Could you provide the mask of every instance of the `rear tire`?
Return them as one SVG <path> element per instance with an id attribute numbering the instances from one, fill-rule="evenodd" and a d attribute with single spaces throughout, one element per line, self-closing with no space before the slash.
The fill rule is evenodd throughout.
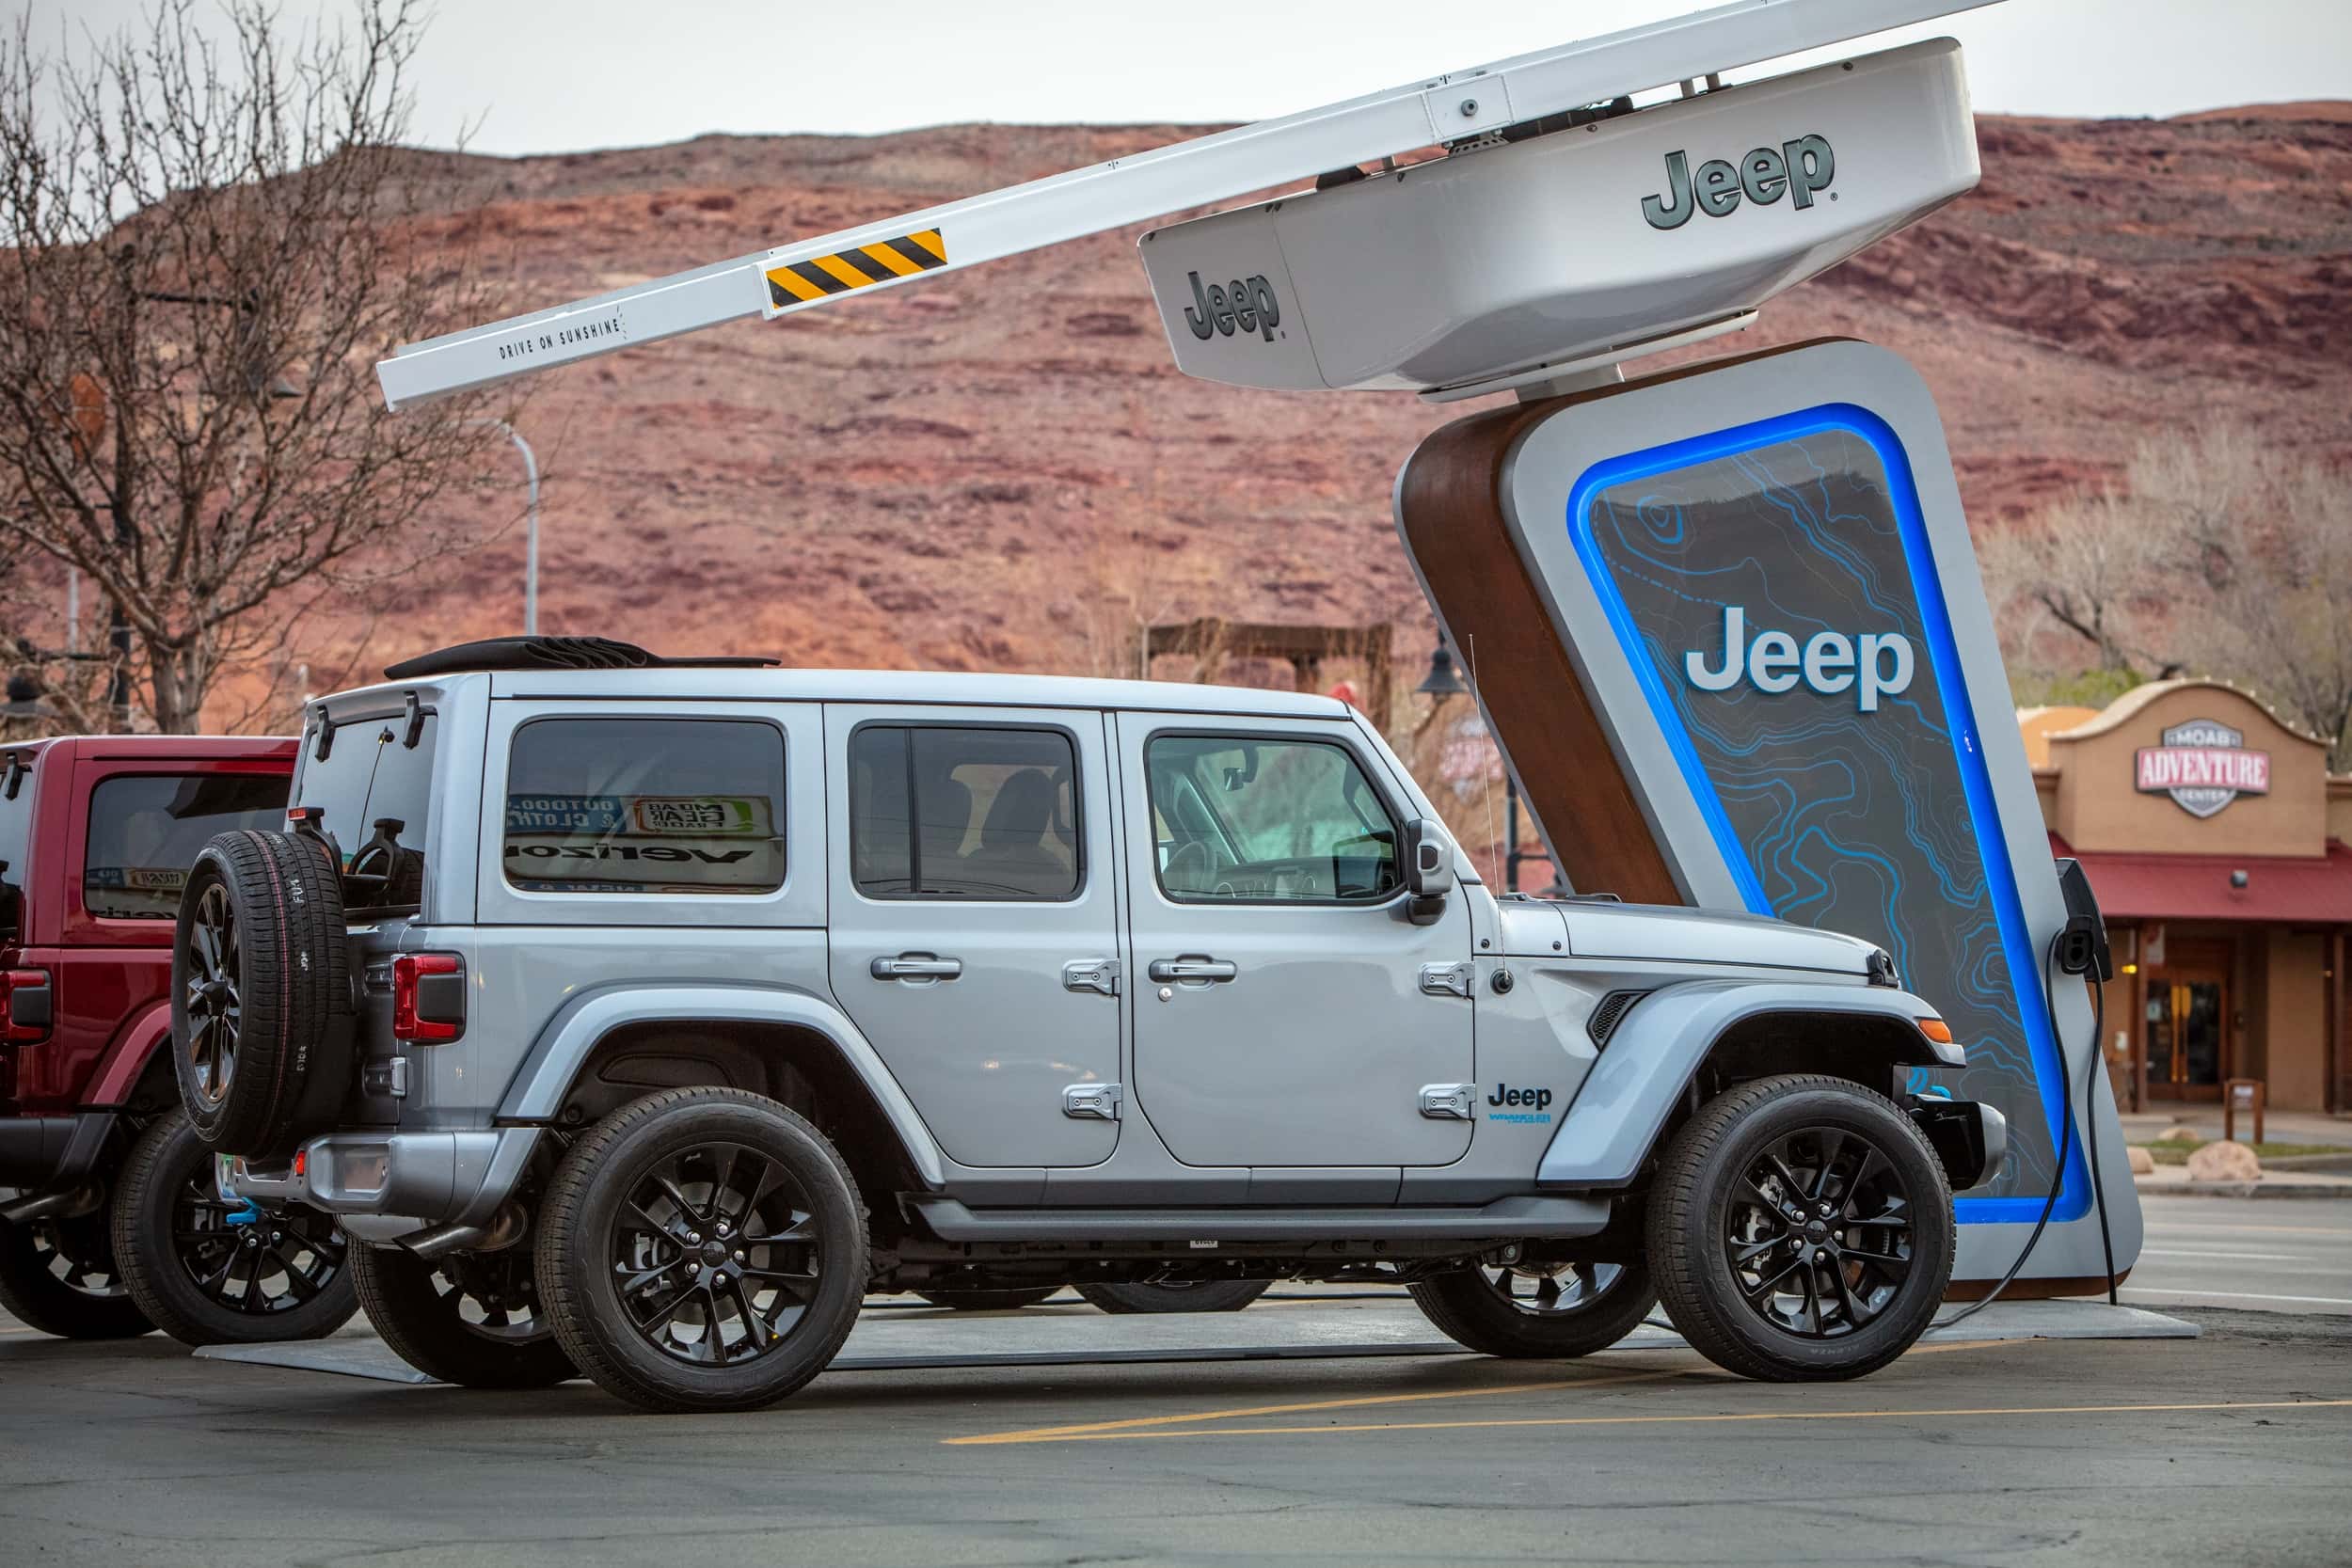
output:
<path id="1" fill-rule="evenodd" d="M 214 1159 L 182 1112 L 175 1109 L 148 1127 L 135 1143 L 118 1183 L 112 1210 L 116 1258 L 132 1296 L 154 1325 L 189 1346 L 319 1338 L 338 1330 L 358 1308 L 348 1268 L 348 1244 L 330 1215 L 299 1204 L 264 1212 L 251 1225 L 229 1223 L 239 1209 L 218 1198 L 214 1179 Z"/>
<path id="2" fill-rule="evenodd" d="M 735 1089 L 695 1087 L 654 1093 L 610 1116 L 579 1139 L 558 1167 L 542 1206 L 536 1243 L 538 1269 L 560 1340 L 582 1370 L 606 1390 L 648 1411 L 721 1412 L 762 1408 L 793 1393 L 827 1367 L 853 1326 L 869 1279 L 866 1215 L 851 1176 L 829 1139 L 794 1112 L 764 1097 Z"/>
<path id="3" fill-rule="evenodd" d="M 132 1297 L 115 1261 L 108 1208 L 101 1204 L 93 1212 L 73 1218 L 43 1220 L 22 1225 L 0 1221 L 0 1307 L 30 1327 L 64 1338 L 94 1340 L 132 1338 L 151 1332 L 153 1326 Z"/>
<path id="4" fill-rule="evenodd" d="M 1927 1330 L 1949 1283 L 1956 1232 L 1950 1191 L 1940 1161 L 1909 1118 L 1886 1099 L 1849 1081 L 1822 1076 L 1778 1076 L 1738 1085 L 1702 1107 L 1662 1150 L 1648 1210 L 1648 1249 L 1661 1299 L 1677 1329 L 1708 1359 L 1739 1375 L 1768 1381 L 1839 1380 L 1864 1376 L 1899 1357 Z"/>
<path id="5" fill-rule="evenodd" d="M 1407 1291 L 1431 1323 L 1458 1343 L 1489 1355 L 1510 1358 L 1573 1358 L 1605 1350 L 1622 1340 L 1643 1323 L 1657 1303 L 1646 1263 L 1574 1263 L 1508 1267 L 1475 1266 L 1409 1282 Z"/>
<path id="6" fill-rule="evenodd" d="M 550 1386 L 577 1375 L 577 1369 L 555 1338 L 532 1275 L 530 1251 L 518 1246 L 495 1253 L 460 1255 L 436 1264 L 397 1246 L 354 1245 L 351 1256 L 351 1274 L 360 1304 L 384 1342 L 411 1366 L 443 1382 L 477 1388 L 522 1389 Z"/>
<path id="7" fill-rule="evenodd" d="M 1246 1309 L 1270 1288 L 1271 1279 L 1180 1281 L 1150 1283 L 1092 1283 L 1077 1285 L 1078 1294 L 1101 1310 L 1113 1315 L 1232 1312 Z"/>
<path id="8" fill-rule="evenodd" d="M 1057 1286 L 1021 1289 L 946 1289 L 914 1292 L 921 1299 L 935 1306 L 958 1311 L 1010 1310 L 1040 1304 L 1058 1293 L 1060 1287 Z"/>
<path id="9" fill-rule="evenodd" d="M 173 1061 L 181 1100 L 200 1142 L 215 1151 L 250 1155 L 279 1155 L 331 1119 L 350 1083 L 350 1053 L 330 1037 L 331 1022 L 351 1011 L 340 875 L 325 844 L 310 835 L 244 830 L 221 833 L 206 844 L 190 871 L 174 934 L 172 977 Z"/>

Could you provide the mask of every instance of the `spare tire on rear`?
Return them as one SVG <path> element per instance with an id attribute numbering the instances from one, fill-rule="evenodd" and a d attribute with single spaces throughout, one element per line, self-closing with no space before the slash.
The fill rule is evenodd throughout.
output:
<path id="1" fill-rule="evenodd" d="M 311 835 L 244 830 L 218 834 L 204 847 L 188 875 L 174 934 L 172 1013 L 175 1068 L 183 1104 L 200 1141 L 217 1152 L 254 1156 L 285 1155 L 306 1135 L 330 1126 L 350 1084 L 349 990 L 340 871 L 326 844 Z"/>

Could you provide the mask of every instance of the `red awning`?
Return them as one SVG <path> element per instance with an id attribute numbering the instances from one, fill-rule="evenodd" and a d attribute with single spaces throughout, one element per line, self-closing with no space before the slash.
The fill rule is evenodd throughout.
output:
<path id="1" fill-rule="evenodd" d="M 2202 920 L 2321 925 L 2352 924 L 2352 848 L 2330 839 L 2324 857 L 2313 858 L 2074 851 L 2055 832 L 2049 835 L 2053 853 L 2080 860 L 2106 920 Z M 2234 870 L 2248 874 L 2244 889 L 2231 885 Z"/>

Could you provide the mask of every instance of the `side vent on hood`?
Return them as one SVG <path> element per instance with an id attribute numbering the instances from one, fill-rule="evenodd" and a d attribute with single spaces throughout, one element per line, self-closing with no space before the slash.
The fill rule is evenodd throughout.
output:
<path id="1" fill-rule="evenodd" d="M 1612 991 L 1604 996 L 1589 1017 L 1586 1025 L 1588 1035 L 1597 1049 L 1604 1049 L 1625 1015 L 1634 1004 L 1649 993 L 1645 990 L 1626 990 Z"/>

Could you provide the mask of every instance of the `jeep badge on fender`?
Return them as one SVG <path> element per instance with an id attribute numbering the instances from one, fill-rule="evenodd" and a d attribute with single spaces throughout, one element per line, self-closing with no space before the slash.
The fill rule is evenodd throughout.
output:
<path id="1" fill-rule="evenodd" d="M 1266 342 L 1272 342 L 1280 321 L 1279 299 L 1265 275 L 1256 275 L 1221 285 L 1203 285 L 1198 270 L 1187 274 L 1195 303 L 1184 310 L 1184 319 L 1195 338 L 1206 341 L 1216 332 L 1230 337 L 1237 330 L 1259 333 Z"/>
<path id="2" fill-rule="evenodd" d="M 1665 155 L 1667 179 L 1665 194 L 1644 197 L 1640 205 L 1645 221 L 1656 230 L 1672 230 L 1684 225 L 1696 210 L 1715 218 L 1729 215 L 1745 198 L 1758 206 L 1775 204 L 1786 191 L 1797 210 L 1810 209 L 1818 193 L 1830 187 L 1836 170 L 1831 144 L 1819 135 L 1807 135 L 1784 143 L 1778 150 L 1762 146 L 1748 152 L 1737 166 L 1721 159 L 1708 160 L 1692 175 L 1686 151 L 1678 150 Z"/>

